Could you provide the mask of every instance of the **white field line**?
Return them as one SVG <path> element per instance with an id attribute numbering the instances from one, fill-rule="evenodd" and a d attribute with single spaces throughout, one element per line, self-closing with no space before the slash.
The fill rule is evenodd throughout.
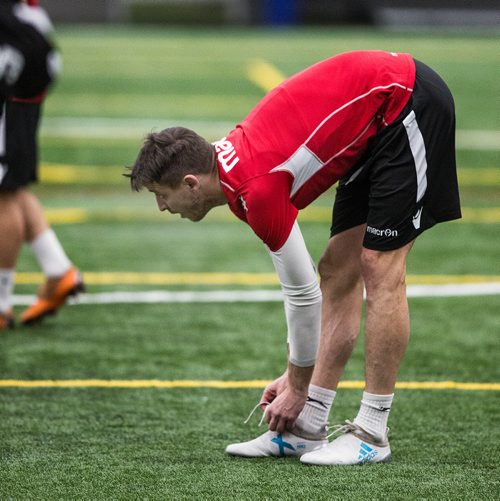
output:
<path id="1" fill-rule="evenodd" d="M 128 139 L 139 140 L 151 132 L 158 132 L 168 127 L 181 126 L 192 129 L 209 139 L 215 139 L 225 136 L 235 126 L 235 122 L 225 121 L 195 120 L 169 119 L 139 119 L 117 118 L 85 117 L 44 117 L 40 132 L 42 138 L 66 138 L 73 139 L 78 138 L 101 139 Z"/>
<path id="2" fill-rule="evenodd" d="M 173 119 L 143 119 L 88 117 L 44 117 L 41 128 L 41 137 L 47 138 L 133 139 L 138 140 L 143 138 L 148 132 L 159 131 L 165 128 L 180 125 L 194 130 L 210 139 L 223 137 L 234 127 L 235 123 L 230 121 L 191 120 Z M 496 151 L 500 150 L 500 130 L 457 130 L 457 149 L 466 150 L 489 150 Z"/>
<path id="3" fill-rule="evenodd" d="M 81 294 L 78 298 L 69 300 L 71 304 L 122 304 L 131 303 L 135 304 L 160 303 L 214 303 L 259 302 L 280 302 L 284 299 L 280 290 L 223 290 L 201 291 L 167 291 L 157 290 L 153 291 L 107 292 Z M 461 297 L 491 295 L 500 295 L 500 281 L 491 283 L 459 284 L 431 285 L 411 285 L 407 287 L 407 293 L 409 298 L 420 297 Z M 30 305 L 35 299 L 35 295 L 13 295 L 13 305 Z"/>

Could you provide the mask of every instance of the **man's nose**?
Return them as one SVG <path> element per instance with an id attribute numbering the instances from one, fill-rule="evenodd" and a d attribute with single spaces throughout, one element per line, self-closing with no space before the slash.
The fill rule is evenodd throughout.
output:
<path id="1" fill-rule="evenodd" d="M 156 196 L 156 200 L 158 207 L 160 211 L 164 211 L 168 209 L 168 207 L 162 197 L 158 196 Z"/>

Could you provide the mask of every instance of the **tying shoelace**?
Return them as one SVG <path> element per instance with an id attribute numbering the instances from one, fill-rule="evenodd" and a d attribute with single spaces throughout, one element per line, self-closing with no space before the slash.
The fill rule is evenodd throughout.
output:
<path id="1" fill-rule="evenodd" d="M 259 402 L 258 404 L 254 406 L 249 415 L 244 422 L 244 424 L 247 424 L 250 420 L 253 415 L 260 406 L 263 405 L 267 406 L 270 405 L 270 402 Z M 263 414 L 258 424 L 259 428 L 263 423 L 265 418 L 267 407 L 266 408 L 263 412 Z"/>

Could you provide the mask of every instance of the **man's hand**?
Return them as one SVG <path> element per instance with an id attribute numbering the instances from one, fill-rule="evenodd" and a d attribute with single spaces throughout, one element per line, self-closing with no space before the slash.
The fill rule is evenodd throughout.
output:
<path id="1" fill-rule="evenodd" d="M 289 363 L 287 372 L 268 386 L 265 391 L 261 400 L 261 406 L 265 396 L 273 397 L 272 403 L 267 406 L 264 411 L 265 418 L 271 431 L 277 431 L 279 434 L 292 427 L 305 404 L 308 393 L 308 388 L 314 367 L 298 367 Z"/>
<path id="2" fill-rule="evenodd" d="M 265 388 L 259 403 L 261 410 L 265 411 L 266 406 L 273 402 L 286 388 L 288 383 L 288 379 L 287 370 L 283 374 Z"/>

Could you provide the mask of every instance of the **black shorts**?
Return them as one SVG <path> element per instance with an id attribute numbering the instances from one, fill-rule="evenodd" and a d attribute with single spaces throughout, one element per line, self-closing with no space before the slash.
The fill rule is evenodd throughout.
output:
<path id="1" fill-rule="evenodd" d="M 0 190 L 15 190 L 31 183 L 37 181 L 38 148 L 37 141 L 37 134 L 41 105 L 37 104 L 6 101 L 0 119 Z"/>
<path id="2" fill-rule="evenodd" d="M 416 61 L 416 80 L 412 97 L 398 118 L 374 138 L 367 152 L 351 171 L 339 181 L 333 211 L 331 237 L 361 224 L 367 224 L 363 244 L 365 248 L 376 250 L 391 250 L 400 248 L 414 239 L 425 230 L 440 222 L 461 218 L 455 155 L 455 115 L 453 98 L 447 86 L 435 72 L 421 62 Z"/>

